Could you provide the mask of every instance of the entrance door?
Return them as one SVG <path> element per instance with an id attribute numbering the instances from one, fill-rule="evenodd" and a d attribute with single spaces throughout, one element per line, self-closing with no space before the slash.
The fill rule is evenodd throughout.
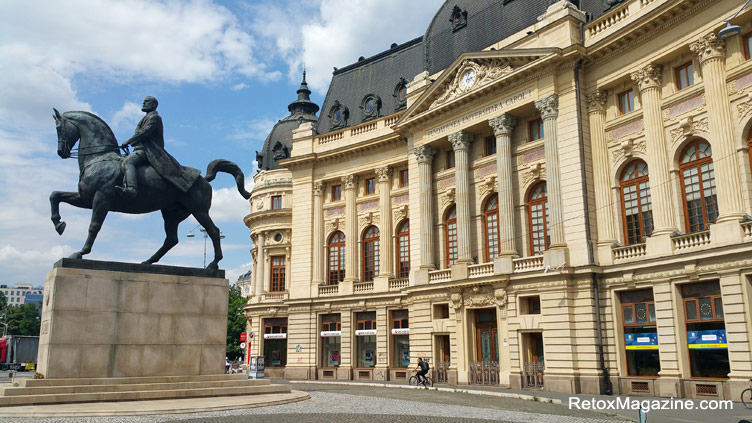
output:
<path id="1" fill-rule="evenodd" d="M 477 355 L 477 361 L 499 361 L 498 350 L 498 335 L 496 327 L 479 327 L 476 329 Z"/>
<path id="2" fill-rule="evenodd" d="M 494 385 L 499 383 L 499 361 L 498 334 L 496 322 L 496 309 L 480 309 L 475 311 L 475 337 L 476 361 L 470 362 L 470 382 L 476 384 L 492 384 Z"/>
<path id="3" fill-rule="evenodd" d="M 450 335 L 435 335 L 436 354 L 433 365 L 434 375 L 434 383 L 448 383 L 448 377 L 447 373 L 451 362 L 450 339 Z"/>
<path id="4" fill-rule="evenodd" d="M 543 376 L 544 372 L 544 350 L 542 333 L 538 332 L 539 333 L 529 333 L 524 335 L 526 339 L 527 348 L 525 368 L 525 377 L 526 387 L 531 388 L 544 388 L 544 382 Z"/>

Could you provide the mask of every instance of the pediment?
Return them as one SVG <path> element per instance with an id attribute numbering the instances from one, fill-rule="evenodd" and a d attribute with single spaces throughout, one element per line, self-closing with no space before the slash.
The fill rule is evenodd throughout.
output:
<path id="1" fill-rule="evenodd" d="M 561 54 L 561 50 L 557 48 L 542 48 L 538 49 L 508 49 L 467 53 L 460 55 L 422 95 L 408 109 L 399 120 L 397 125 L 425 112 L 438 109 L 459 99 L 479 92 L 510 75 L 519 73 L 545 58 Z M 469 81 L 473 75 L 475 79 Z"/>

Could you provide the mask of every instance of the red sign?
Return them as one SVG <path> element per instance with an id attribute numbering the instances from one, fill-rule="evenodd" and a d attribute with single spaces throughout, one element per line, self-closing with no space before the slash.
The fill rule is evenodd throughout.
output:
<path id="1" fill-rule="evenodd" d="M 241 333 L 240 334 L 240 341 L 246 341 L 247 339 L 247 333 L 243 332 Z"/>

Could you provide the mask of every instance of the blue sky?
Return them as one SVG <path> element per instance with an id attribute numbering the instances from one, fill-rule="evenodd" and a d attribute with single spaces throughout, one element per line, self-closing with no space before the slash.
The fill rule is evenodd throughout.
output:
<path id="1" fill-rule="evenodd" d="M 320 105 L 330 82 L 332 67 L 341 67 L 389 48 L 392 42 L 402 43 L 422 34 L 442 0 L 170 1 L 139 0 L 0 1 L 0 267 L 0 284 L 30 283 L 40 286 L 54 262 L 82 248 L 88 228 L 91 211 L 61 205 L 61 215 L 68 225 L 65 233 L 58 237 L 49 218 L 49 195 L 52 190 L 75 191 L 79 169 L 74 159 L 62 160 L 55 153 L 57 140 L 51 109 L 92 111 L 109 123 L 120 143 L 129 138 L 142 116 L 140 105 L 145 95 L 157 96 L 165 128 L 166 149 L 183 164 L 205 171 L 210 160 L 223 157 L 239 164 L 247 176 L 247 188 L 251 189 L 255 155 L 274 123 L 286 115 L 305 66 L 313 100 Z M 134 216 L 110 213 L 88 259 L 139 262 L 145 260 L 161 245 L 164 235 L 160 213 Z M 214 181 L 212 217 L 225 235 L 223 267 L 232 282 L 249 269 L 251 241 L 242 219 L 249 211 L 248 203 L 236 191 L 231 176 L 222 174 Z M 180 243 L 159 263 L 186 266 L 201 266 L 203 259 L 203 239 L 185 237 L 196 224 L 191 217 L 180 225 Z"/>

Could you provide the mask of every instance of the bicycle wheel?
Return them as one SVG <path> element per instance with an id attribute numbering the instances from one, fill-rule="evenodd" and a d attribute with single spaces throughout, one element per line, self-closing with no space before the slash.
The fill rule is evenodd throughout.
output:
<path id="1" fill-rule="evenodd" d="M 433 387 L 433 382 L 432 378 L 428 377 L 426 377 L 426 387 Z"/>
<path id="2" fill-rule="evenodd" d="M 418 385 L 418 381 L 417 376 L 411 376 L 408 381 L 408 385 L 412 386 L 416 386 Z"/>
<path id="3" fill-rule="evenodd" d="M 741 397 L 741 401 L 744 406 L 748 409 L 752 409 L 752 388 L 749 388 L 742 391 Z"/>

